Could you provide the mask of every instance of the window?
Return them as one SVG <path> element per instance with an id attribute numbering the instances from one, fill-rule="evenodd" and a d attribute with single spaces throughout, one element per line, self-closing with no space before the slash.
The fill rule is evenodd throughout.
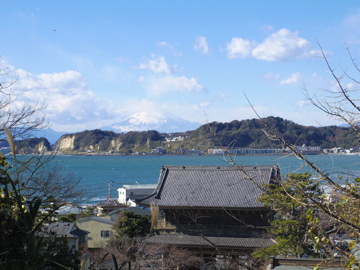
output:
<path id="1" fill-rule="evenodd" d="M 108 230 L 101 230 L 101 237 L 107 238 L 105 237 L 110 237 L 110 231 Z"/>
<path id="2" fill-rule="evenodd" d="M 82 236 L 81 238 L 80 236 L 79 243 L 79 244 L 84 243 L 86 240 L 86 236 Z"/>

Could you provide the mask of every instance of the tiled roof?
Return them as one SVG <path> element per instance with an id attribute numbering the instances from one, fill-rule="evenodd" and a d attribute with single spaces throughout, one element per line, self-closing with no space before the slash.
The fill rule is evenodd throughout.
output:
<path id="1" fill-rule="evenodd" d="M 140 215 L 145 216 L 151 216 L 151 212 L 148 208 L 146 209 L 138 207 L 127 207 L 129 208 L 124 208 L 115 210 L 107 214 L 110 215 L 119 214 L 120 212 L 127 211 L 133 212 Z"/>
<path id="2" fill-rule="evenodd" d="M 245 248 L 253 248 L 268 247 L 275 243 L 273 239 L 254 238 L 248 238 L 226 237 L 206 237 L 190 235 L 182 234 L 173 234 L 169 233 L 169 234 L 154 235 L 149 238 L 147 243 L 152 244 L 165 244 L 183 246 L 215 246 L 220 247 Z"/>
<path id="3" fill-rule="evenodd" d="M 60 207 L 59 209 L 55 211 L 55 214 L 60 216 L 64 216 L 68 214 L 73 213 L 78 215 L 82 213 L 83 211 L 84 210 L 80 207 L 69 204 L 70 205 L 65 205 Z"/>
<path id="4" fill-rule="evenodd" d="M 115 221 L 105 218 L 98 217 L 96 216 L 92 216 L 88 217 L 77 220 L 78 223 L 82 223 L 88 221 L 93 220 L 109 224 L 114 224 L 115 222 Z"/>
<path id="5" fill-rule="evenodd" d="M 102 202 L 97 206 L 102 208 L 109 207 L 124 207 L 124 208 L 128 207 L 127 205 L 120 203 L 115 199 L 113 200 L 108 201 L 104 202 Z"/>
<path id="6" fill-rule="evenodd" d="M 54 235 L 57 237 L 63 237 L 72 238 L 76 238 L 80 237 L 89 233 L 88 231 L 82 230 L 76 227 L 77 226 L 73 223 L 53 223 L 49 225 L 44 227 L 42 232 L 38 235 L 45 237 L 51 237 L 49 236 Z"/>
<path id="7" fill-rule="evenodd" d="M 262 185 L 270 183 L 278 173 L 278 166 L 242 166 L 240 170 L 234 166 L 163 166 L 161 170 L 157 187 L 152 194 L 136 202 L 141 205 L 149 205 L 153 202 L 161 207 L 200 207 L 223 208 L 260 208 L 264 205 L 257 200 L 263 192 Z"/>

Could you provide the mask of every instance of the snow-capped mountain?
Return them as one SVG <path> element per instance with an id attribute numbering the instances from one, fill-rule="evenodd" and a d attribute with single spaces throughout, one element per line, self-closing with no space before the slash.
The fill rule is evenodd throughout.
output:
<path id="1" fill-rule="evenodd" d="M 128 118 L 120 122 L 101 128 L 103 130 L 111 130 L 115 132 L 141 131 L 150 130 L 155 130 L 159 132 L 165 132 L 169 133 L 174 132 L 183 132 L 196 129 L 201 125 L 200 123 L 192 122 L 186 120 L 168 113 L 164 113 L 165 115 L 153 112 L 152 113 L 146 112 L 139 112 Z"/>

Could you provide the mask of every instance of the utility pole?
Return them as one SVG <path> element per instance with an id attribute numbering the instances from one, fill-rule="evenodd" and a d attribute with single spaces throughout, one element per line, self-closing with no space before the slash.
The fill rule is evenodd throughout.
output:
<path id="1" fill-rule="evenodd" d="M 114 181 L 109 181 L 108 184 L 108 192 L 109 194 L 108 195 L 110 201 L 111 197 L 111 187 L 114 187 L 110 185 L 112 184 L 110 183 L 114 183 Z"/>

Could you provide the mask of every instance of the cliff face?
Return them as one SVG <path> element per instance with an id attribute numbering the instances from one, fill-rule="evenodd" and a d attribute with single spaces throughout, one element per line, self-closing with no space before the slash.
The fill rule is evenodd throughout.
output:
<path id="1" fill-rule="evenodd" d="M 123 144 L 120 140 L 119 138 L 114 138 L 116 139 L 111 140 L 110 147 L 111 145 L 111 149 L 112 147 L 116 152 L 120 150 L 123 145 Z"/>
<path id="2" fill-rule="evenodd" d="M 16 152 L 19 154 L 46 154 L 44 153 L 49 152 L 52 150 L 49 141 L 45 138 L 32 138 L 30 139 L 24 140 L 16 143 Z"/>
<path id="3" fill-rule="evenodd" d="M 98 152 L 107 152 L 109 151 L 121 153 L 128 153 L 132 151 L 149 151 L 160 143 L 161 137 L 159 133 L 155 131 L 137 132 L 131 132 L 124 134 L 119 134 L 111 131 L 93 130 L 89 131 L 85 131 L 73 134 L 66 134 L 61 137 L 56 144 L 56 148 L 58 151 L 73 152 L 93 151 Z"/>
<path id="4" fill-rule="evenodd" d="M 74 135 L 64 135 L 57 141 L 56 146 L 56 147 L 59 151 L 68 150 L 72 150 L 74 149 L 74 145 L 75 137 Z"/>

